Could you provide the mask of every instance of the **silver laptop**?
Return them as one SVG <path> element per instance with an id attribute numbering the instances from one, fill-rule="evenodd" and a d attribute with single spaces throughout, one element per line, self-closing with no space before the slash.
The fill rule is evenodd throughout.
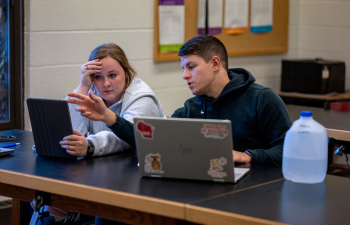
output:
<path id="1" fill-rule="evenodd" d="M 231 121 L 225 120 L 191 119 L 185 119 L 173 118 L 169 119 L 152 117 L 134 117 L 134 123 L 137 152 L 138 156 L 141 176 L 189 179 L 218 181 L 221 182 L 236 182 L 244 176 L 250 170 L 246 168 L 234 168 L 234 164 L 232 152 L 233 146 L 231 131 Z"/>

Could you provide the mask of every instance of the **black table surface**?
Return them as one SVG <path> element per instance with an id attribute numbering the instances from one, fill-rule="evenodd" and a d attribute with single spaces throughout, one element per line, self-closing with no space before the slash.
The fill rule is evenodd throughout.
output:
<path id="1" fill-rule="evenodd" d="M 227 183 L 218 183 L 206 181 L 201 181 L 174 179 L 144 178 L 140 176 L 139 172 L 137 156 L 135 152 L 123 153 L 115 154 L 87 159 L 74 160 L 39 156 L 32 150 L 33 140 L 32 133 L 28 131 L 19 130 L 1 131 L 0 135 L 12 135 L 16 136 L 20 145 L 15 148 L 15 152 L 10 155 L 0 157 L 0 169 L 21 173 L 49 178 L 107 189 L 145 196 L 157 198 L 184 203 L 196 202 L 200 200 L 208 197 L 230 192 L 249 187 L 284 178 L 280 168 L 261 166 L 256 165 L 251 167 L 250 172 L 241 180 L 237 184 Z M 14 142 L 2 142 L 2 145 L 13 143 Z"/>
<path id="2" fill-rule="evenodd" d="M 326 175 L 325 181 L 318 184 L 307 184 L 295 183 L 285 180 L 281 180 L 249 189 L 246 189 L 218 197 L 191 203 L 192 205 L 243 215 L 249 216 L 290 224 L 350 224 L 350 219 L 347 215 L 344 209 L 347 209 L 350 201 L 350 195 L 346 194 L 350 191 L 350 179 L 348 178 Z M 350 130 L 349 112 L 335 111 L 329 111 L 321 108 L 292 105 L 286 105 L 290 117 L 292 122 L 300 118 L 300 111 L 313 111 L 313 118 L 327 128 L 342 130 Z"/>
<path id="3" fill-rule="evenodd" d="M 307 184 L 295 183 L 286 180 L 282 180 L 257 187 L 252 189 L 244 190 L 231 194 L 193 204 L 192 205 L 204 207 L 244 215 L 265 219 L 288 224 L 306 225 L 315 224 L 319 225 L 326 224 L 350 224 L 350 219 L 347 213 L 349 208 L 350 196 L 348 193 L 350 189 L 350 179 L 348 178 L 327 175 L 324 182 L 316 184 Z"/>
<path id="4" fill-rule="evenodd" d="M 325 181 L 319 184 L 299 184 L 284 180 L 281 169 L 277 168 L 253 165 L 249 174 L 236 184 L 174 179 L 140 178 L 137 162 L 137 155 L 133 152 L 116 154 L 88 159 L 74 160 L 38 156 L 32 149 L 34 142 L 31 132 L 19 130 L 1 131 L 0 135 L 14 135 L 22 145 L 15 147 L 14 154 L 0 157 L 0 169 L 26 174 L 97 187 L 139 195 L 168 200 L 227 212 L 255 217 L 290 224 L 348 224 L 348 218 L 346 212 L 350 198 L 347 193 L 350 188 L 350 179 L 327 175 Z M 14 142 L 2 142 L 1 145 L 9 144 Z"/>
<path id="5" fill-rule="evenodd" d="M 303 106 L 293 105 L 287 104 L 286 106 L 290 117 L 292 121 L 293 122 L 301 117 L 300 116 L 301 111 L 311 111 L 313 115 L 313 119 L 321 124 L 325 127 L 331 129 L 350 131 L 350 112 L 343 111 L 329 110 L 325 110 L 322 108 Z"/>

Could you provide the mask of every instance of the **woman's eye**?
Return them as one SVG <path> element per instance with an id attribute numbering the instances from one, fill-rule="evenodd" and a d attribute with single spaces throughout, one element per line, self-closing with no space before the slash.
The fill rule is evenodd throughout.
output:
<path id="1" fill-rule="evenodd" d="M 117 76 L 117 74 L 110 74 L 110 77 L 113 78 Z"/>
<path id="2" fill-rule="evenodd" d="M 98 80 L 99 79 L 101 79 L 101 76 L 99 75 L 95 75 L 94 78 Z"/>

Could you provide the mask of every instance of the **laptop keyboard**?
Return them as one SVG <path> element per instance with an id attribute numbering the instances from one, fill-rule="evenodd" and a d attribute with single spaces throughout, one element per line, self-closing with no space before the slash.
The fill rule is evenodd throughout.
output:
<path id="1" fill-rule="evenodd" d="M 241 173 L 234 173 L 235 178 L 237 178 L 241 176 L 243 174 Z"/>

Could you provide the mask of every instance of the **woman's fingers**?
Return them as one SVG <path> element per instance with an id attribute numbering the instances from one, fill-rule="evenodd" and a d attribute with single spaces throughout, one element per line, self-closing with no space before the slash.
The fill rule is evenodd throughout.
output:
<path id="1" fill-rule="evenodd" d="M 81 100 L 75 99 L 67 99 L 66 101 L 69 103 L 80 105 L 83 103 Z M 73 97 L 73 96 L 68 95 L 68 96 Z"/>
<path id="2" fill-rule="evenodd" d="M 82 66 L 84 70 L 94 71 L 95 70 L 100 71 L 102 69 L 101 62 L 97 59 L 95 60 L 93 60 L 88 62 Z"/>
<path id="3" fill-rule="evenodd" d="M 91 100 L 95 102 L 94 103 L 98 102 L 99 98 L 100 100 L 101 98 L 91 93 L 91 91 L 89 91 L 88 94 Z"/>
<path id="4" fill-rule="evenodd" d="M 78 156 L 78 152 L 77 152 L 73 150 L 66 149 L 66 152 L 71 155 L 76 156 Z"/>
<path id="5" fill-rule="evenodd" d="M 77 135 L 78 136 L 84 137 L 85 138 L 83 134 L 82 133 L 78 131 L 73 129 L 73 134 Z"/>
<path id="6" fill-rule="evenodd" d="M 86 99 L 85 98 L 88 96 L 79 93 L 75 93 L 72 92 L 68 93 L 68 96 L 76 98 L 78 98 L 73 100 L 70 100 L 72 103 L 75 102 L 73 103 L 78 102 L 82 102 L 80 101 L 76 99 L 84 100 L 85 99 L 85 100 L 88 100 L 88 98 Z M 68 101 L 70 99 L 66 100 Z"/>
<path id="7" fill-rule="evenodd" d="M 86 67 L 84 68 L 85 70 L 94 71 L 99 71 L 100 72 L 102 68 L 102 66 L 97 65 L 93 65 L 89 64 L 84 66 Z"/>
<path id="8" fill-rule="evenodd" d="M 80 105 L 81 105 L 85 102 L 86 103 L 93 104 L 96 102 L 92 100 L 92 99 L 85 95 L 83 95 L 79 93 L 68 93 L 69 98 L 70 97 L 74 97 L 76 99 L 67 99 L 66 101 L 69 103 Z"/>
<path id="9" fill-rule="evenodd" d="M 80 145 L 82 144 L 78 141 L 68 140 L 63 140 L 59 142 L 61 146 L 71 146 L 71 147 Z"/>
<path id="10" fill-rule="evenodd" d="M 80 114 L 82 115 L 80 116 L 86 117 L 90 119 L 94 119 L 92 118 L 90 118 L 91 112 L 85 112 Z"/>
<path id="11" fill-rule="evenodd" d="M 86 110 L 86 108 L 84 107 L 78 106 L 74 108 L 76 112 L 85 112 Z"/>

